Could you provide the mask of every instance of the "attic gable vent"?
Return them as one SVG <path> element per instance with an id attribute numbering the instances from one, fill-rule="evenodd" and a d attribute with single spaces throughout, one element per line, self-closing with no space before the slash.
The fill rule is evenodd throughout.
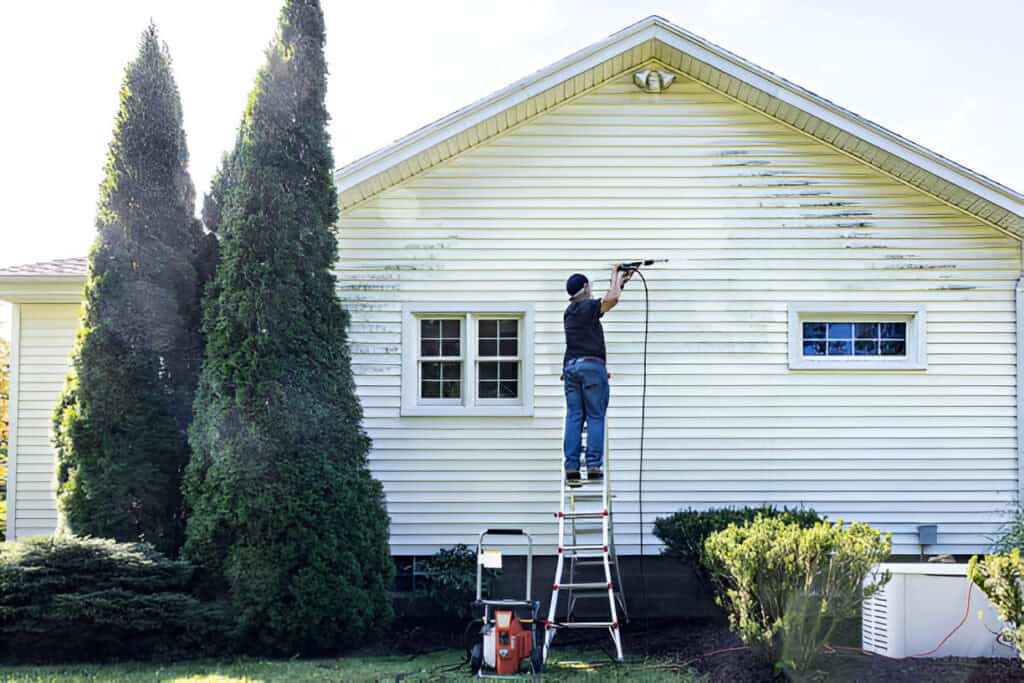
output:
<path id="1" fill-rule="evenodd" d="M 645 92 L 650 93 L 659 93 L 667 89 L 675 80 L 675 75 L 664 71 L 651 69 L 644 69 L 633 74 L 633 80 L 634 84 Z"/>

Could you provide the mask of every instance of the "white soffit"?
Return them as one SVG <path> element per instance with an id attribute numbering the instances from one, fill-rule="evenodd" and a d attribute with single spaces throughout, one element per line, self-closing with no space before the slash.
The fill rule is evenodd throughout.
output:
<path id="1" fill-rule="evenodd" d="M 335 171 L 341 207 L 350 207 L 566 101 L 576 97 L 643 64 L 656 61 L 831 146 L 1019 238 L 1024 238 L 1024 196 L 902 137 L 729 52 L 661 18 L 654 15 L 404 137 L 392 144 Z"/>

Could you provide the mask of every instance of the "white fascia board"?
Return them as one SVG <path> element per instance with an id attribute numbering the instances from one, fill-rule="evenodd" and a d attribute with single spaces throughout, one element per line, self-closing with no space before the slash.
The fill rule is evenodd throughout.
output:
<path id="1" fill-rule="evenodd" d="M 338 192 L 344 191 L 392 167 L 477 124 L 632 48 L 654 37 L 658 25 L 655 20 L 648 18 L 617 33 L 602 41 L 577 52 L 491 95 L 465 107 L 396 141 L 390 145 L 353 162 L 334 172 Z"/>
<path id="2" fill-rule="evenodd" d="M 1019 216 L 1024 218 L 1024 196 L 996 182 L 984 177 L 851 112 L 719 47 L 713 45 L 682 28 L 667 22 L 657 25 L 654 38 L 769 95 L 795 107 L 841 130 Z"/>
<path id="3" fill-rule="evenodd" d="M 82 300 L 85 281 L 85 275 L 50 276 L 22 275 L 16 276 L 0 276 L 0 300 L 15 303 L 76 303 Z"/>

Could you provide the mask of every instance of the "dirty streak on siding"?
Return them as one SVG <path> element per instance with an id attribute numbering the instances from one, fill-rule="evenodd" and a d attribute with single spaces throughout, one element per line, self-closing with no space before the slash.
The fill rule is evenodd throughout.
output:
<path id="1" fill-rule="evenodd" d="M 562 287 L 566 275 L 579 269 L 606 287 L 608 265 L 621 259 L 670 258 L 670 264 L 649 271 L 652 298 L 643 523 L 649 553 L 659 549 L 649 530 L 655 518 L 682 508 L 768 503 L 811 506 L 833 519 L 862 520 L 892 532 L 896 553 L 917 553 L 915 524 L 939 523 L 939 552 L 981 552 L 1017 497 L 1014 288 L 1021 260 L 1016 242 L 972 218 L 684 78 L 663 95 L 644 95 L 626 76 L 343 212 L 340 224 L 339 296 L 352 313 L 353 366 L 374 447 L 370 464 L 387 491 L 395 555 L 419 554 L 472 539 L 486 526 L 525 525 L 549 551 L 553 548 L 563 407 L 560 382 Z M 500 301 L 531 301 L 536 307 L 534 418 L 400 418 L 400 304 Z M 925 303 L 928 313 L 927 371 L 790 371 L 787 364 L 787 304 L 792 301 Z M 612 382 L 610 444 L 620 553 L 638 553 L 637 477 L 643 307 L 640 287 L 631 284 L 618 308 L 605 318 Z"/>

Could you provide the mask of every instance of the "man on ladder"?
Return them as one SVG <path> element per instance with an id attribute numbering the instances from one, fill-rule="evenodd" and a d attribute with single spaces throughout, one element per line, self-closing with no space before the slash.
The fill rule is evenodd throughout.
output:
<path id="1" fill-rule="evenodd" d="M 570 301 L 563 315 L 566 349 L 563 361 L 564 387 L 567 409 L 563 448 L 565 460 L 566 484 L 577 487 L 581 482 L 580 468 L 583 423 L 587 424 L 586 457 L 588 480 L 597 481 L 602 479 L 605 420 L 609 399 L 609 389 L 604 336 L 600 318 L 618 303 L 623 287 L 633 275 L 633 269 L 623 272 L 618 264 L 613 268 L 609 288 L 603 299 L 592 299 L 590 284 L 586 276 L 579 273 L 571 275 L 565 284 Z"/>

